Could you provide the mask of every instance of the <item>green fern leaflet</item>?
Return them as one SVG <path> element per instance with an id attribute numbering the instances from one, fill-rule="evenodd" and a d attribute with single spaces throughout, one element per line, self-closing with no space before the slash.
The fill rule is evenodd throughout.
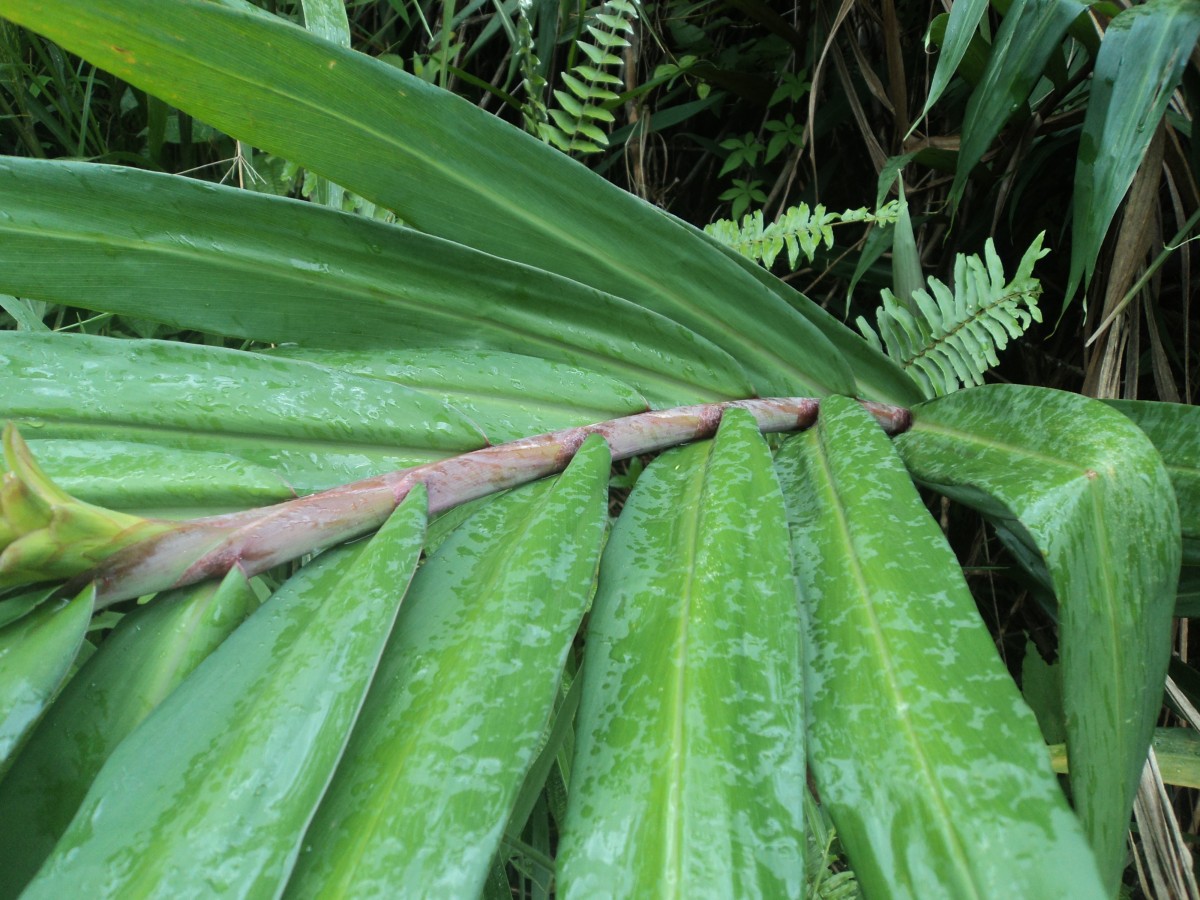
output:
<path id="1" fill-rule="evenodd" d="M 1019 338 L 1034 321 L 1043 321 L 1037 302 L 1041 292 L 1040 282 L 1032 276 L 1033 265 L 1050 251 L 1042 248 L 1044 232 L 1035 239 L 1022 258 L 1013 279 L 1006 283 L 1002 265 L 990 238 L 986 243 L 983 262 L 977 255 L 957 255 L 952 289 L 933 277 L 928 278 L 929 290 L 916 290 L 906 305 L 888 289 L 882 291 L 883 304 L 877 311 L 878 333 L 861 315 L 857 320 L 858 329 L 876 349 L 884 350 L 905 368 L 929 398 L 947 394 L 962 387 L 982 384 L 985 370 L 998 364 L 997 351 L 1005 349 L 1009 340 Z"/>

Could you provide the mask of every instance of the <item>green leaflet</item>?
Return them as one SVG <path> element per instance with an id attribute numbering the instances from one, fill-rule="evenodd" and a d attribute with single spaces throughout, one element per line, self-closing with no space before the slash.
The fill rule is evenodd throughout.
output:
<path id="1" fill-rule="evenodd" d="M 324 554 L 294 576 L 190 675 L 110 756 L 63 838 L 23 896 L 31 899 L 81 896 L 194 897 L 272 897 L 278 894 L 297 855 L 305 828 L 343 750 L 418 557 L 425 529 L 425 491 L 418 487 L 371 541 Z"/>
<path id="2" fill-rule="evenodd" d="M 776 462 L 790 507 L 794 557 L 805 610 L 809 752 L 820 795 L 831 814 L 854 870 L 867 895 L 896 897 L 1104 897 L 1090 850 L 1052 775 L 1037 724 L 998 657 L 954 557 L 883 432 L 853 401 L 835 397 L 824 400 L 817 427 L 787 441 Z"/>
<path id="3" fill-rule="evenodd" d="M 598 290 L 441 239 L 309 204 L 171 176 L 91 164 L 8 158 L 0 166 L 0 290 L 143 318 L 172 325 L 267 342 L 294 342 L 310 346 L 359 349 L 433 345 L 504 350 L 548 358 L 602 372 L 644 390 L 665 405 L 744 396 L 753 393 L 738 363 L 687 328 Z M 47 265 L 47 259 L 71 258 L 71 265 Z"/>
<path id="4" fill-rule="evenodd" d="M 799 896 L 804 879 L 802 798 L 805 788 L 798 620 L 782 498 L 766 444 L 745 412 L 727 411 L 716 439 L 664 454 L 641 475 L 605 549 L 588 635 L 567 818 L 558 857 L 560 894 L 565 897 Z"/>
<path id="5" fill-rule="evenodd" d="M 66 678 L 83 642 L 94 606 L 95 590 L 88 586 L 71 601 L 48 600 L 0 630 L 0 774 L 5 770 L 6 764 Z"/>
<path id="6" fill-rule="evenodd" d="M 1125 417 L 1099 403 L 1080 396 L 1025 386 L 994 385 L 960 391 L 914 409 L 914 428 L 895 443 L 914 478 L 997 519 L 1005 534 L 1018 536 L 1046 561 L 1059 601 L 1060 639 L 1073 795 L 1108 888 L 1114 890 L 1124 864 L 1125 830 L 1158 708 L 1169 649 L 1169 628 L 1180 562 L 1179 520 L 1174 493 L 1160 457 L 1144 434 Z"/>
<path id="7" fill-rule="evenodd" d="M 1087 110 L 1082 131 L 1074 181 L 1073 241 L 1069 281 L 1065 296 L 1068 302 L 1081 282 L 1087 290 L 1105 236 L 1120 203 L 1127 192 L 1200 35 L 1200 3 L 1195 0 L 1152 0 L 1124 11 L 1108 24 L 1096 58 Z"/>
<path id="8" fill-rule="evenodd" d="M 1162 457 L 1176 497 L 1180 518 L 1184 560 L 1191 565 L 1200 564 L 1200 406 L 1143 401 L 1108 400 L 1104 402 L 1132 420 L 1149 438 Z"/>
<path id="9" fill-rule="evenodd" d="M 665 215 L 542 143 L 464 101 L 380 61 L 322 41 L 293 26 L 200 0 L 4 0 L 0 13 L 233 136 L 305 166 L 390 209 L 415 228 L 622 296 L 677 322 L 727 351 L 750 372 L 753 390 L 763 396 L 853 391 L 853 376 L 828 341 L 807 322 L 694 236 L 683 235 Z M 452 268 L 438 260 L 439 274 Z"/>
<path id="10" fill-rule="evenodd" d="M 396 384 L 282 358 L 195 345 L 155 341 L 133 341 L 75 335 L 0 332 L 0 421 L 10 419 L 32 437 L 132 442 L 221 454 L 272 470 L 295 493 L 306 493 L 376 474 L 484 447 L 486 440 L 469 418 L 435 398 Z M 205 473 L 198 473 L 196 491 L 206 490 Z"/>
<path id="11" fill-rule="evenodd" d="M 494 444 L 647 411 L 648 401 L 631 387 L 597 373 L 533 357 L 491 351 L 423 350 L 401 351 L 327 351 L 284 346 L 277 353 L 350 372 L 392 380 L 434 396 L 466 414 Z"/>
<path id="12" fill-rule="evenodd" d="M 109 754 L 244 618 L 257 604 L 252 589 L 236 567 L 224 580 L 166 594 L 124 616 L 113 631 L 53 703 L 0 784 L 0 896 L 15 897 L 37 871 L 73 818 L 95 775 Z"/>
<path id="13" fill-rule="evenodd" d="M 920 286 L 899 296 L 884 288 L 881 305 L 876 312 L 878 334 L 864 317 L 858 317 L 857 324 L 864 337 L 879 350 L 886 344 L 888 354 L 910 373 L 928 398 L 982 383 L 987 369 L 998 364 L 997 351 L 1005 349 L 1010 338 L 1018 339 L 1033 322 L 1043 319 L 1036 301 L 1041 292 L 1040 282 L 1031 275 L 1036 261 L 1050 252 L 1041 248 L 1043 234 L 1038 235 L 1023 256 L 1011 280 L 1006 279 L 1002 263 L 990 238 L 985 243 L 984 261 L 977 255 L 956 254 L 952 289 L 931 275 L 927 280 L 929 291 Z M 897 240 L 907 222 L 905 217 L 897 225 Z M 917 253 L 909 227 L 909 252 Z M 894 260 L 902 256 L 899 243 L 893 253 Z"/>
<path id="14" fill-rule="evenodd" d="M 962 137 L 955 176 L 950 195 L 952 205 L 957 205 L 965 188 L 967 178 L 1005 124 L 1025 103 L 1051 56 L 1059 47 L 1069 27 L 1088 7 L 1086 0 L 1014 0 L 1007 12 L 994 40 L 990 57 L 982 79 L 969 100 L 961 128 Z"/>
<path id="15" fill-rule="evenodd" d="M 609 454 L 604 441 L 595 436 L 585 443 L 563 476 L 514 491 L 487 504 L 439 546 L 415 578 L 340 767 L 305 838 L 305 847 L 286 892 L 290 897 L 384 897 L 416 891 L 429 896 L 478 897 L 528 767 L 534 759 L 554 702 L 563 664 L 589 600 L 605 524 Z"/>

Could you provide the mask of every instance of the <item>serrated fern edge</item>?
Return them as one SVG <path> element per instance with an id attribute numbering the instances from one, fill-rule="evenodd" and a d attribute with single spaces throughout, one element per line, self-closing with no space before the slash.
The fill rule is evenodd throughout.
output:
<path id="1" fill-rule="evenodd" d="M 957 255 L 952 289 L 933 277 L 927 279 L 929 290 L 914 291 L 907 305 L 885 288 L 876 317 L 878 332 L 860 315 L 856 324 L 869 343 L 898 362 L 911 375 L 928 398 L 944 395 L 962 387 L 982 384 L 987 369 L 998 364 L 998 353 L 1035 323 L 1043 320 L 1037 304 L 1042 285 L 1031 275 L 1035 262 L 1050 252 L 1042 247 L 1044 232 L 1037 237 L 1024 254 L 1011 281 L 1006 282 L 1002 264 L 990 239 L 986 242 L 983 261 L 976 255 Z"/>

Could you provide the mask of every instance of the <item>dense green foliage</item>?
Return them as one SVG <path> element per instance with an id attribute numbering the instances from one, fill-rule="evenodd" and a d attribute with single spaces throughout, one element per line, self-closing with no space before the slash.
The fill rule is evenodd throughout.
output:
<path id="1" fill-rule="evenodd" d="M 1200 218 L 1191 130 L 1200 0 L 1151 0 L 1127 10 L 1069 0 L 957 1 L 940 17 L 912 4 L 633 3 L 190 0 L 0 0 L 0 418 L 6 425 L 0 494 L 0 896 L 168 896 L 988 896 L 1192 895 L 1189 818 L 1198 776 L 1191 736 L 1200 687 L 1186 636 L 1200 570 L 1200 418 L 1190 404 L 1200 357 L 1191 339 L 1189 232 Z"/>

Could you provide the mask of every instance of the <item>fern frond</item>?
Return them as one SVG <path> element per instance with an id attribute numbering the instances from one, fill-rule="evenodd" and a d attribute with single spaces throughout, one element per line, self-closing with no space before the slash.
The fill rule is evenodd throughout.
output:
<path id="1" fill-rule="evenodd" d="M 705 227 L 706 232 L 741 254 L 770 268 L 786 248 L 790 270 L 796 270 L 802 255 L 806 261 L 811 261 L 822 244 L 828 249 L 833 247 L 833 225 L 853 222 L 894 223 L 897 215 L 897 201 L 891 201 L 874 213 L 864 208 L 832 214 L 820 203 L 814 209 L 803 203 L 789 209 L 773 222 L 765 223 L 761 209 L 744 216 L 740 226 L 731 220 L 718 220 Z"/>
<path id="2" fill-rule="evenodd" d="M 914 377 L 928 398 L 943 395 L 962 387 L 982 384 L 985 371 L 999 362 L 997 353 L 1006 347 L 1010 339 L 1017 339 L 1035 322 L 1043 321 L 1037 302 L 1042 286 L 1032 275 L 1033 265 L 1050 251 L 1042 248 L 1044 233 L 1039 235 L 1024 254 L 1011 281 L 1005 281 L 1003 267 L 990 238 L 985 245 L 984 256 L 959 254 L 956 258 L 952 289 L 933 277 L 927 279 L 929 290 L 915 290 L 907 306 L 888 289 L 882 291 L 883 304 L 876 313 L 878 332 L 862 317 L 857 318 L 858 329 L 876 349 L 884 350 Z"/>
<path id="3" fill-rule="evenodd" d="M 525 131 L 541 136 L 541 131 L 548 121 L 548 113 L 544 99 L 547 83 L 542 74 L 542 66 L 536 52 L 531 19 L 533 10 L 532 0 L 518 0 L 519 13 L 515 31 L 513 53 L 522 76 L 522 84 L 525 95 L 522 110 Z"/>
<path id="4" fill-rule="evenodd" d="M 581 38 L 575 45 L 587 59 L 570 70 L 559 74 L 564 88 L 552 91 L 558 106 L 546 109 L 547 118 L 537 125 L 537 134 L 545 141 L 565 152 L 579 154 L 601 152 L 608 146 L 608 137 L 603 127 L 615 120 L 608 106 L 620 98 L 618 92 L 623 85 L 622 79 L 612 71 L 622 65 L 620 51 L 629 46 L 629 41 L 624 35 L 632 33 L 634 23 L 639 17 L 638 6 L 630 0 L 608 0 L 591 12 L 585 29 L 590 39 Z"/>

